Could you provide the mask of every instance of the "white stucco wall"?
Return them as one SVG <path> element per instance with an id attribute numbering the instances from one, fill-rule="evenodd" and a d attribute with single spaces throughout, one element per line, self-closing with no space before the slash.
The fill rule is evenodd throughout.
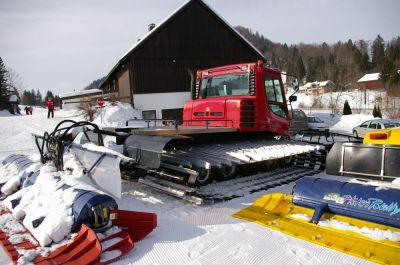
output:
<path id="1" fill-rule="evenodd" d="M 161 119 L 162 115 L 161 110 L 164 109 L 172 109 L 183 108 L 184 101 L 190 99 L 190 92 L 172 92 L 168 93 L 159 93 L 141 94 L 137 94 L 133 96 L 134 108 L 140 112 L 148 110 L 156 110 L 157 118 Z"/>

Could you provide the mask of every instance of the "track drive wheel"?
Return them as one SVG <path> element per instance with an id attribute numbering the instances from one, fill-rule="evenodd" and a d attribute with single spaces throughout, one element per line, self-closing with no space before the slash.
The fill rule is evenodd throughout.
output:
<path id="1" fill-rule="evenodd" d="M 237 166 L 222 166 L 218 171 L 217 178 L 221 181 L 229 180 L 235 178 L 237 174 L 238 170 Z"/>
<path id="2" fill-rule="evenodd" d="M 214 170 L 211 168 L 198 168 L 195 170 L 199 173 L 198 174 L 196 181 L 196 186 L 203 186 L 208 184 L 212 182 L 214 177 Z"/>
<path id="3" fill-rule="evenodd" d="M 278 159 L 269 159 L 271 160 L 266 160 L 262 162 L 262 172 L 266 172 L 271 171 L 276 169 L 279 163 Z"/>
<path id="4" fill-rule="evenodd" d="M 282 158 L 282 164 L 286 166 L 289 166 L 293 164 L 294 158 L 293 156 L 289 156 Z"/>

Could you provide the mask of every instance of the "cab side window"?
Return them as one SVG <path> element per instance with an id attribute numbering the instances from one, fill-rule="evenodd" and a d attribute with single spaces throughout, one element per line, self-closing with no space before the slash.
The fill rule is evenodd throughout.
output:
<path id="1" fill-rule="evenodd" d="M 283 103 L 282 90 L 279 80 L 277 79 L 272 78 L 268 76 L 266 76 L 265 79 L 265 85 L 266 95 L 269 101 L 273 101 Z"/>
<path id="2" fill-rule="evenodd" d="M 269 76 L 265 76 L 264 82 L 266 99 L 268 103 L 268 105 L 271 111 L 275 114 L 282 117 L 287 118 L 287 115 L 286 110 L 284 104 L 282 89 L 279 79 L 273 78 Z"/>

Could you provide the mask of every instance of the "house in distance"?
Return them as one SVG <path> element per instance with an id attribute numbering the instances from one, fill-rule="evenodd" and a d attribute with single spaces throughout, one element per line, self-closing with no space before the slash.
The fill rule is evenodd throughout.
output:
<path id="1" fill-rule="evenodd" d="M 182 119 L 182 114 L 184 101 L 191 99 L 190 86 L 191 80 L 187 70 L 194 71 L 221 65 L 245 62 L 254 62 L 260 59 L 265 59 L 263 55 L 222 18 L 218 15 L 206 4 L 200 0 L 190 0 L 158 25 L 150 24 L 148 34 L 137 42 L 118 62 L 107 75 L 100 88 L 105 96 L 113 97 L 123 102 L 131 103 L 136 109 L 142 113 L 144 119 Z"/>

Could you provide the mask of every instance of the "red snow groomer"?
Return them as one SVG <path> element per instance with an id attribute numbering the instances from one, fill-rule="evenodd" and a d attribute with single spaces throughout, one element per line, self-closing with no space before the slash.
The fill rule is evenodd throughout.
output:
<path id="1" fill-rule="evenodd" d="M 284 168 L 295 164 L 309 168 L 321 168 L 324 162 L 323 147 L 288 139 L 291 117 L 280 71 L 269 67 L 261 60 L 252 62 L 220 66 L 191 73 L 191 99 L 183 103 L 183 121 L 147 120 L 148 128 L 139 128 L 134 126 L 138 119 L 127 120 L 125 127 L 107 129 L 128 133 L 127 137 L 120 141 L 124 146 L 125 154 L 132 159 L 131 168 L 127 171 L 143 172 L 140 182 L 175 196 L 197 203 L 202 203 L 210 197 L 207 193 L 199 196 L 199 189 L 211 183 L 230 180 L 240 176 L 247 176 Z M 172 122 L 170 126 L 157 126 L 162 122 Z M 298 81 L 294 78 L 294 91 L 298 90 Z M 297 98 L 292 95 L 288 100 L 293 102 Z M 250 190 L 254 187 L 242 187 Z M 303 163 L 306 159 L 308 164 Z M 259 181 L 268 182 L 264 179 Z"/>
<path id="2" fill-rule="evenodd" d="M 36 264 L 107 264 L 128 253 L 134 246 L 134 242 L 141 240 L 157 226 L 157 218 L 155 214 L 142 212 L 120 210 L 114 197 L 120 197 L 121 185 L 119 166 L 120 158 L 113 153 L 96 150 L 85 150 L 85 157 L 79 157 L 79 146 L 72 142 L 79 134 L 86 122 L 64 121 L 58 125 L 52 133 L 46 133 L 42 136 L 34 136 L 41 155 L 41 162 L 36 162 L 24 155 L 11 155 L 2 162 L 0 177 L 1 197 L 0 208 L 0 241 L 13 262 L 21 264 L 32 262 Z M 102 144 L 102 135 L 98 134 L 98 139 Z M 94 130 L 98 130 L 97 125 L 92 125 Z M 76 148 L 75 152 L 70 151 Z"/>

